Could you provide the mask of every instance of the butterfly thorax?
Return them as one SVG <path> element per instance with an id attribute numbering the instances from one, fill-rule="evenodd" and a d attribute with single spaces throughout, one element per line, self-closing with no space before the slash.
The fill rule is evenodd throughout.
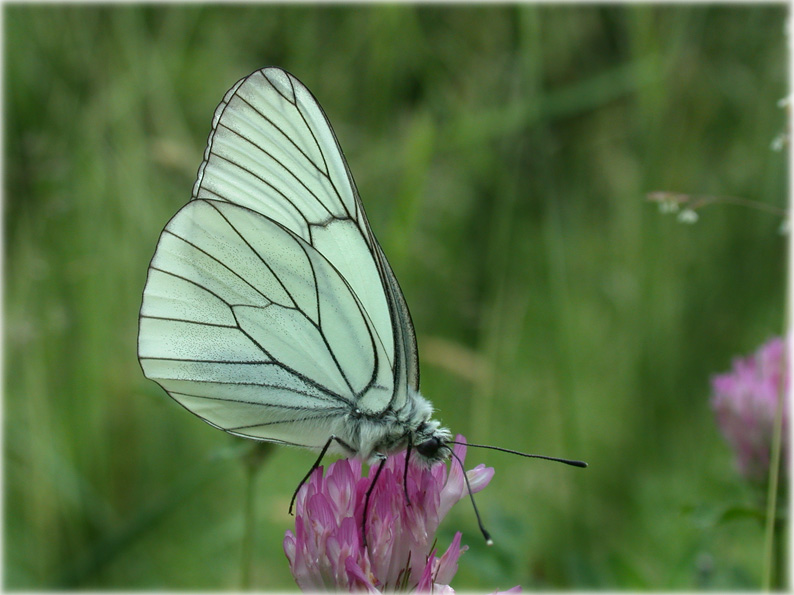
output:
<path id="1" fill-rule="evenodd" d="M 403 450 L 411 446 L 417 459 L 429 465 L 447 458 L 450 450 L 447 444 L 451 438 L 451 433 L 436 420 L 432 419 L 433 408 L 429 401 L 409 388 L 410 394 L 403 407 L 397 410 L 391 408 L 373 415 L 358 409 L 353 410 L 348 416 L 348 422 L 353 430 L 350 434 L 350 446 L 359 458 L 371 461 L 381 458 L 386 455 Z"/>

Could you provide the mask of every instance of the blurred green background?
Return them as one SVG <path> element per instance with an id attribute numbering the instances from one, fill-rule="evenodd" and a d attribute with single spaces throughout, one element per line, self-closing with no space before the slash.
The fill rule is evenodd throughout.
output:
<path id="1" fill-rule="evenodd" d="M 769 148 L 788 122 L 777 102 L 786 95 L 785 5 L 630 5 L 88 6 L 5 4 L 5 224 L 4 588 L 238 589 L 241 583 L 247 477 L 240 455 L 252 444 L 212 429 L 184 411 L 141 373 L 136 357 L 137 314 L 148 263 L 163 225 L 189 197 L 216 105 L 233 82 L 264 65 L 280 65 L 298 76 L 321 101 L 341 141 L 374 229 L 404 289 L 419 336 L 423 390 L 446 425 L 475 441 L 589 461 L 587 471 L 490 452 L 469 452 L 468 463 L 494 465 L 496 478 L 477 500 L 497 544 L 484 547 L 468 504 L 459 504 L 442 525 L 441 546 L 459 529 L 470 548 L 461 561 L 454 588 L 486 591 L 521 584 L 526 589 L 756 589 L 762 581 L 762 529 L 754 519 L 716 522 L 725 507 L 753 498 L 737 475 L 709 408 L 709 377 L 782 330 L 786 239 L 775 216 L 730 205 L 708 206 L 694 226 L 680 223 L 644 199 L 653 190 L 740 197 L 784 207 L 787 188 L 786 152 Z M 253 586 L 266 591 L 295 589 L 281 546 L 292 491 L 315 457 L 312 453 L 277 448 L 254 481 Z"/>

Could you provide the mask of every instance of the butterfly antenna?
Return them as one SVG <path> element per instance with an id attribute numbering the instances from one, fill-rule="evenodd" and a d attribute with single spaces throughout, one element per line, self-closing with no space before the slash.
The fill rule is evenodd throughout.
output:
<path id="1" fill-rule="evenodd" d="M 450 448 L 450 452 L 453 458 L 457 461 L 461 468 L 468 493 L 470 497 L 479 528 L 488 546 L 493 545 L 493 541 L 489 533 L 485 528 L 482 522 L 471 488 L 463 463 L 459 457 Z"/>
<path id="2" fill-rule="evenodd" d="M 499 451 L 517 455 L 528 458 L 534 458 L 547 460 L 561 463 L 581 468 L 589 467 L 587 463 L 583 461 L 549 456 L 536 454 L 531 454 L 518 451 L 501 447 L 468 443 L 452 441 L 449 443 L 465 446 Z"/>

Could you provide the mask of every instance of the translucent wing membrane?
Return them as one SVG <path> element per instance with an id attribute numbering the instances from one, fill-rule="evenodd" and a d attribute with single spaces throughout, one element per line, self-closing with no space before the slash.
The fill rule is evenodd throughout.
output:
<path id="1" fill-rule="evenodd" d="M 213 425 L 244 436 L 315 447 L 323 445 L 345 415 L 356 409 L 373 415 L 404 405 L 409 387 L 419 390 L 415 335 L 401 290 L 371 231 L 345 161 L 332 130 L 318 102 L 298 80 L 278 68 L 259 70 L 236 84 L 219 105 L 191 201 L 178 212 L 163 231 L 149 270 L 140 317 L 139 356 L 145 374 L 160 383 L 178 402 Z"/>

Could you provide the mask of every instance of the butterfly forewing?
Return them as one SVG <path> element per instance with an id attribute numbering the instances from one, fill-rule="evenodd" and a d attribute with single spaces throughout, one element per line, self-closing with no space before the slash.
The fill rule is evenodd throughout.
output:
<path id="1" fill-rule="evenodd" d="M 404 298 L 386 260 L 371 231 L 338 143 L 318 102 L 298 80 L 280 69 L 271 68 L 256 72 L 237 83 L 219 105 L 191 201 L 174 216 L 162 234 L 150 266 L 140 317 L 139 355 L 145 374 L 158 382 L 182 405 L 213 425 L 244 436 L 317 447 L 338 431 L 343 416 L 355 409 L 374 414 L 404 404 L 408 387 L 419 389 L 415 337 Z"/>

